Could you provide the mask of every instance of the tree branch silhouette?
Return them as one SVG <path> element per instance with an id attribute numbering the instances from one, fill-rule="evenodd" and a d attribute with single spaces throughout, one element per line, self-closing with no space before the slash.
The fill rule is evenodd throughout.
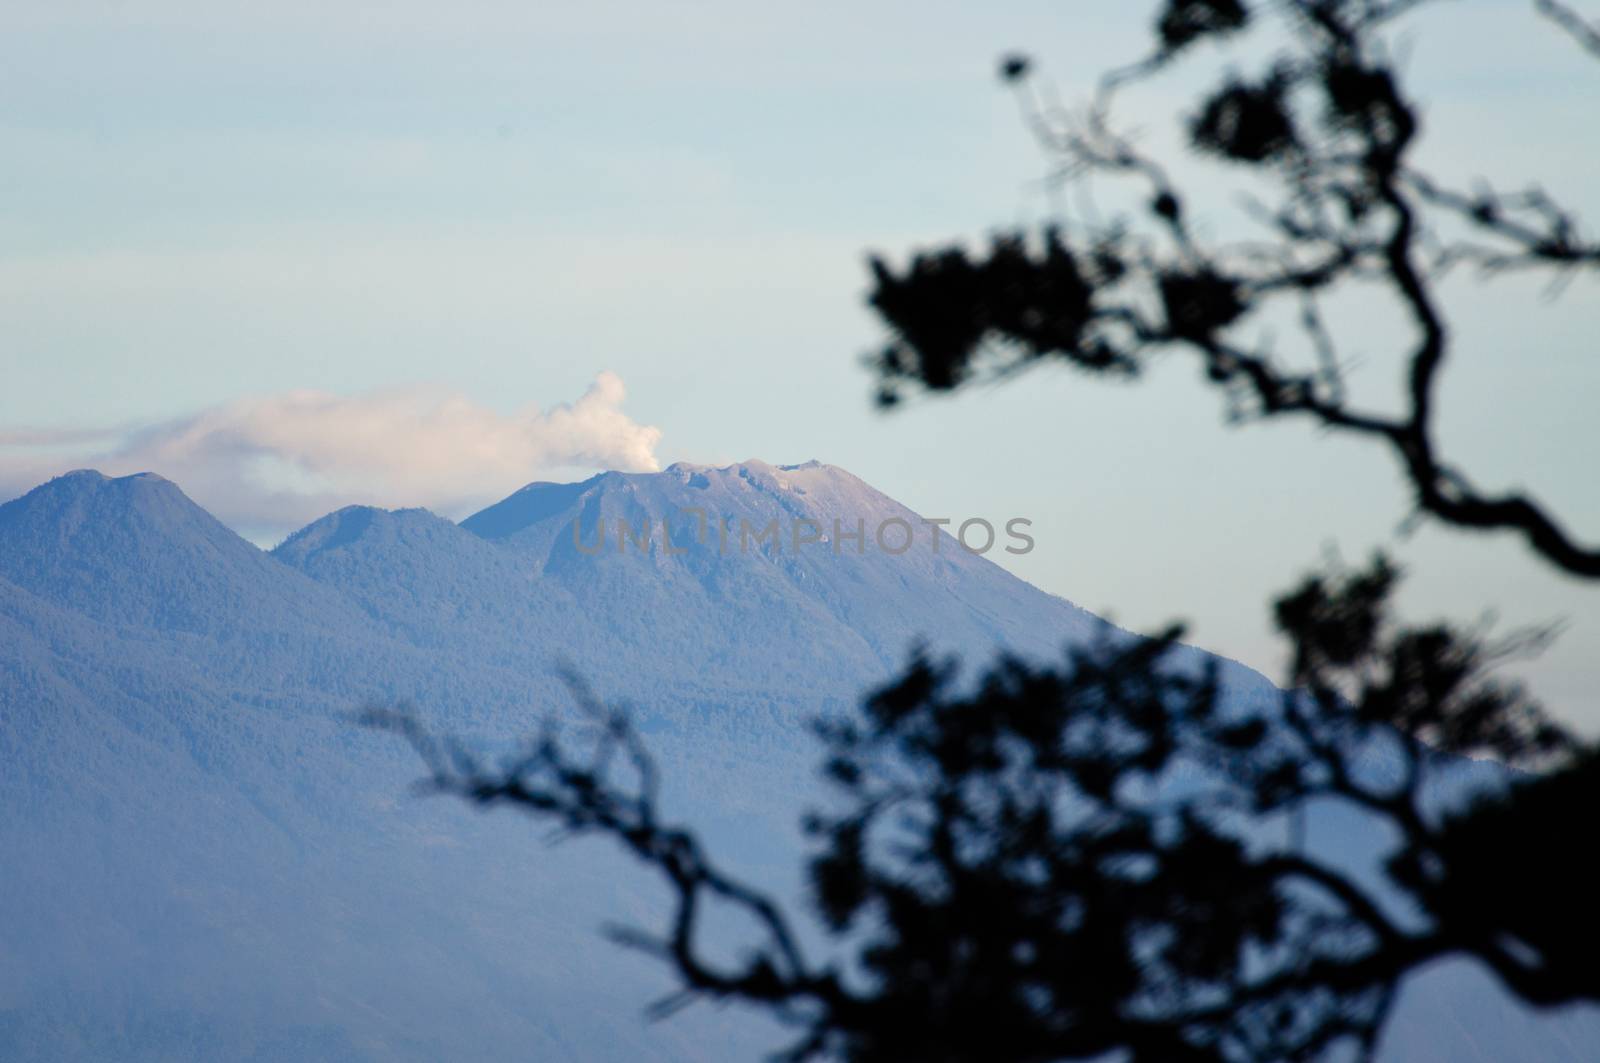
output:
<path id="1" fill-rule="evenodd" d="M 874 256 L 870 302 L 894 335 L 871 359 L 882 405 L 895 405 L 913 390 L 945 392 L 975 380 L 1002 378 L 1050 359 L 1096 373 L 1135 377 L 1156 353 L 1190 351 L 1227 400 L 1230 419 L 1302 417 L 1338 432 L 1376 440 L 1394 454 L 1412 488 L 1418 509 L 1456 527 L 1517 532 L 1542 559 L 1575 577 L 1600 578 L 1600 548 L 1573 538 L 1538 500 L 1521 493 L 1486 491 L 1439 454 L 1435 439 L 1436 393 L 1451 341 L 1436 296 L 1437 281 L 1455 266 L 1473 266 L 1487 278 L 1513 270 L 1542 270 L 1563 276 L 1600 267 L 1600 243 L 1585 237 L 1576 216 L 1539 187 L 1509 193 L 1485 185 L 1466 193 L 1428 175 L 1411 162 L 1419 127 L 1418 104 L 1404 91 L 1390 41 L 1392 25 L 1427 1 L 1292 0 L 1256 15 L 1233 0 L 1168 0 L 1158 17 L 1156 50 L 1145 59 L 1106 75 L 1085 114 L 1068 113 L 1048 102 L 1024 56 L 1005 59 L 1000 75 L 1015 85 L 1026 122 L 1065 179 L 1111 178 L 1143 184 L 1148 216 L 1085 224 L 1071 241 L 1058 226 L 1035 237 L 1001 236 L 985 257 L 954 246 L 915 254 L 902 272 Z M 1202 43 L 1244 35 L 1275 13 L 1292 48 L 1251 77 L 1230 73 L 1187 120 L 1190 144 L 1197 156 L 1248 170 L 1277 189 L 1277 202 L 1250 207 L 1268 242 L 1209 244 L 1190 224 L 1189 198 L 1164 167 L 1115 130 L 1112 115 L 1119 90 L 1163 73 Z M 1319 304 L 1339 289 L 1375 282 L 1380 283 L 1411 322 L 1403 412 L 1390 415 L 1352 405 L 1343 385 L 1343 367 Z M 1270 344 L 1251 344 L 1240 335 L 1287 301 L 1297 310 L 1304 341 L 1298 369 Z M 1562 4 L 1541 0 L 1536 8 L 1596 56 L 1595 29 Z"/>
<path id="2" fill-rule="evenodd" d="M 487 806 L 511 805 L 574 834 L 607 837 L 654 871 L 673 891 L 666 931 L 614 930 L 618 943 L 647 951 L 677 973 L 682 990 L 653 1008 L 660 1015 L 701 997 L 757 1006 L 799 1028 L 785 1060 L 1089 1060 L 1117 1050 L 1148 1061 L 1306 1059 L 1342 1043 L 1369 1058 L 1402 978 L 1447 955 L 1476 958 L 1522 999 L 1541 1006 L 1600 998 L 1600 979 L 1589 960 L 1600 933 L 1592 898 L 1597 875 L 1574 868 L 1560 810 L 1586 806 L 1600 789 L 1600 757 L 1544 715 L 1519 687 L 1494 679 L 1489 665 L 1528 640 L 1495 641 L 1444 626 L 1399 627 L 1388 614 L 1396 571 L 1380 558 L 1364 569 L 1315 575 L 1278 601 L 1275 618 L 1292 647 L 1294 691 L 1253 707 L 1225 699 L 1217 665 L 1183 659 L 1177 627 L 1145 640 L 1109 630 L 1053 668 L 1002 658 L 973 686 L 959 682 L 954 664 L 917 656 L 900 679 L 869 697 L 859 714 L 816 724 L 834 801 L 808 815 L 812 915 L 833 944 L 822 967 L 803 958 L 795 916 L 778 900 L 720 870 L 688 829 L 660 819 L 654 765 L 628 718 L 573 681 L 585 728 L 566 736 L 551 723 L 524 753 L 492 767 L 402 715 L 375 712 L 368 721 L 406 734 L 430 766 L 425 787 Z M 1402 840 L 1376 868 L 1382 888 L 1308 850 L 1296 825 L 1331 805 L 1352 809 Z M 1436 792 L 1471 752 L 1542 770 L 1484 790 L 1470 807 L 1439 808 Z M 713 956 L 700 931 L 712 899 L 745 913 L 759 930 L 738 961 Z M 1563 875 L 1559 909 L 1548 902 L 1540 868 Z"/>
<path id="3" fill-rule="evenodd" d="M 1383 558 L 1310 576 L 1275 603 L 1274 619 L 1291 650 L 1287 692 L 1254 704 L 1229 696 L 1218 667 L 1180 646 L 1181 627 L 1140 639 L 1110 630 L 1048 667 L 1004 657 L 975 679 L 923 654 L 852 714 L 817 723 L 830 799 L 807 816 L 810 917 L 718 866 L 688 827 L 662 821 L 653 762 L 628 717 L 573 680 L 583 727 L 548 726 L 523 755 L 491 764 L 402 714 L 372 713 L 368 722 L 405 734 L 428 763 L 427 788 L 486 806 L 509 805 L 573 834 L 610 839 L 665 881 L 673 901 L 665 930 L 614 929 L 614 940 L 660 959 L 681 982 L 656 1015 L 701 998 L 741 1003 L 781 1018 L 797 1032 L 781 1059 L 1024 1061 L 1105 1058 L 1151 1061 L 1305 1060 L 1337 1048 L 1371 1059 L 1403 978 L 1444 957 L 1472 959 L 1533 1006 L 1600 1001 L 1600 872 L 1573 854 L 1569 815 L 1600 797 L 1600 750 L 1572 736 L 1493 666 L 1544 643 L 1548 631 L 1491 640 L 1488 631 L 1397 623 L 1389 607 L 1399 573 Z M 1396 456 L 1422 511 L 1457 527 L 1516 532 L 1550 565 L 1581 578 L 1600 577 L 1600 549 L 1573 538 L 1534 497 L 1483 490 L 1437 450 L 1438 385 L 1452 349 L 1437 285 L 1450 270 L 1539 271 L 1561 280 L 1600 267 L 1600 247 L 1548 192 L 1452 184 L 1412 163 L 1420 114 L 1393 61 L 1393 28 L 1429 0 L 1293 0 L 1249 10 L 1237 0 L 1165 0 L 1150 56 L 1107 75 L 1082 114 L 1051 105 L 1022 55 L 1002 60 L 1028 124 L 1068 181 L 1107 177 L 1132 184 L 1146 207 L 1132 216 L 1001 237 L 982 255 L 952 245 L 915 255 L 901 271 L 873 257 L 871 302 L 893 335 L 870 360 L 883 405 L 1061 361 L 1093 374 L 1132 377 L 1167 349 L 1193 355 L 1236 419 L 1295 417 L 1382 445 Z M 1267 239 L 1223 244 L 1205 239 L 1181 183 L 1112 122 L 1117 94 L 1212 45 L 1276 20 L 1291 47 L 1249 73 L 1228 73 L 1186 120 L 1195 153 L 1265 180 L 1275 198 L 1249 207 Z M 1375 282 L 1406 316 L 1405 385 L 1399 414 L 1356 406 L 1324 304 L 1338 291 Z M 1345 866 L 1307 842 L 1332 809 L 1395 843 L 1363 867 Z M 704 929 L 716 904 L 743 913 L 756 929 L 736 959 L 709 947 Z M 1558 0 L 1534 0 L 1536 11 L 1597 57 L 1595 28 Z M 1243 335 L 1283 307 L 1295 315 L 1302 343 L 1292 353 Z M 798 943 L 814 929 L 827 944 L 810 960 Z M 1476 771 L 1471 757 L 1498 760 L 1505 770 Z"/>
<path id="4" fill-rule="evenodd" d="M 1596 57 L 1600 57 L 1600 22 L 1585 19 L 1570 6 L 1555 0 L 1533 0 L 1536 10 L 1568 33 L 1579 45 Z"/>

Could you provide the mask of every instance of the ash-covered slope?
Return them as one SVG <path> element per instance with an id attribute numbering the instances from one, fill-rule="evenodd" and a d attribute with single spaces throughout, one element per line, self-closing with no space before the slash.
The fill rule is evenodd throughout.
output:
<path id="1" fill-rule="evenodd" d="M 930 524 L 845 471 L 816 463 L 782 468 L 752 461 L 720 469 L 682 465 L 654 474 L 605 473 L 578 484 L 533 484 L 456 526 L 421 510 L 343 509 L 297 532 L 272 553 L 278 560 L 349 596 L 397 637 L 431 652 L 468 652 L 474 660 L 547 672 L 554 662 L 569 666 L 638 705 L 660 729 L 677 730 L 691 722 L 696 735 L 739 732 L 775 718 L 794 726 L 817 712 L 846 708 L 869 686 L 890 677 L 917 644 L 971 658 L 1001 648 L 1053 659 L 1067 642 L 1088 637 L 1101 622 L 1070 603 L 1034 588 L 943 534 L 935 546 Z M 1239 668 L 1242 681 L 1268 689 L 1260 678 Z M 835 528 L 860 536 L 836 542 Z"/>
<path id="2" fill-rule="evenodd" d="M 547 578 L 580 597 L 607 603 L 611 622 L 637 640 L 651 638 L 701 651 L 711 638 L 735 653 L 784 646 L 797 661 L 824 652 L 849 667 L 897 666 L 916 641 L 957 649 L 997 643 L 1025 653 L 1056 654 L 1067 640 L 1085 638 L 1099 623 L 1091 615 L 1010 575 L 987 558 L 962 548 L 951 536 L 842 469 L 814 462 L 789 467 L 750 461 L 723 468 L 677 464 L 658 474 L 607 473 L 577 485 L 534 484 L 463 522 L 463 527 L 524 556 Z M 997 556 L 1022 540 L 1006 538 L 1003 521 L 989 521 L 989 533 L 974 525 L 968 542 Z"/>
<path id="3" fill-rule="evenodd" d="M 534 484 L 458 526 L 421 510 L 344 509 L 305 528 L 268 555 L 240 539 L 159 477 L 64 476 L 0 508 L 0 1060 L 751 1060 L 780 1040 L 763 1022 L 734 1011 L 698 1008 L 649 1026 L 640 1009 L 671 984 L 653 964 L 604 943 L 597 928 L 615 920 L 651 922 L 662 898 L 635 867 L 603 847 L 576 845 L 551 853 L 524 820 L 406 797 L 419 766 L 406 748 L 351 725 L 348 713 L 370 703 L 408 703 L 446 729 L 500 742 L 567 704 L 556 665 L 636 704 L 669 785 L 668 802 L 739 870 L 792 893 L 797 818 L 812 778 L 813 748 L 802 728 L 815 713 L 841 710 L 895 670 L 916 640 L 979 662 L 999 649 L 1045 657 L 1095 629 L 1094 617 L 942 539 L 938 553 L 917 517 L 841 469 L 748 462 L 723 469 L 681 466 L 646 476 L 603 475 L 575 485 Z M 1592 1018 L 1533 1022 L 1491 989 L 1460 984 L 1418 1011 L 1394 1058 L 1581 1059 Z M 877 527 L 900 519 L 917 534 L 903 553 L 879 549 Z M 1229 664 L 1235 697 L 1269 695 L 1265 679 Z M 778 539 L 741 545 L 741 526 L 757 534 L 776 521 Z M 794 546 L 796 522 L 815 522 L 820 541 Z M 650 542 L 616 549 L 620 521 Z M 866 539 L 834 544 L 834 520 Z"/>
<path id="4" fill-rule="evenodd" d="M 613 690 L 647 701 L 661 696 L 663 668 L 688 685 L 695 675 L 722 675 L 728 689 L 698 688 L 701 704 L 783 709 L 779 702 L 810 693 L 831 709 L 852 704 L 864 689 L 896 673 L 915 646 L 977 664 L 999 650 L 1040 660 L 1058 660 L 1065 645 L 1115 631 L 1101 619 L 1010 574 L 992 559 L 1033 547 L 1028 527 L 996 514 L 919 515 L 843 469 L 815 461 L 780 467 L 752 460 L 720 468 L 680 463 L 652 474 L 606 473 L 577 484 L 534 483 L 462 522 L 462 527 L 514 553 L 604 623 L 611 648 Z M 1274 696 L 1275 688 L 1255 671 L 1184 647 L 1189 662 L 1216 661 L 1231 698 L 1240 702 Z"/>

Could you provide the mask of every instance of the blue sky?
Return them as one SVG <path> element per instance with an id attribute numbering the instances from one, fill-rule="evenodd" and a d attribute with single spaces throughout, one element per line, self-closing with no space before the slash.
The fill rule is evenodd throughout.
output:
<path id="1" fill-rule="evenodd" d="M 1068 99 L 1087 93 L 1097 72 L 1142 50 L 1148 11 L 1144 4 L 508 4 L 167 3 L 23 4 L 0 16 L 0 370 L 0 439 L 45 430 L 79 433 L 193 420 L 313 389 L 366 416 L 395 393 L 448 396 L 489 444 L 616 373 L 627 393 L 597 414 L 659 431 L 658 461 L 832 461 L 929 515 L 1033 518 L 1039 549 L 1009 564 L 1027 579 L 1135 627 L 1188 616 L 1201 643 L 1271 671 L 1279 659 L 1266 625 L 1266 599 L 1333 545 L 1350 558 L 1387 545 L 1413 570 L 1407 607 L 1469 620 L 1492 607 L 1509 623 L 1567 619 L 1559 647 L 1523 670 L 1564 714 L 1599 729 L 1600 592 L 1555 576 L 1506 536 L 1470 536 L 1430 526 L 1398 537 L 1407 497 L 1388 455 L 1296 425 L 1224 428 L 1219 403 L 1184 361 L 1161 363 L 1139 387 L 1110 386 L 1058 371 L 881 416 L 856 358 L 881 338 L 862 302 L 866 250 L 894 252 L 1049 217 L 1042 159 L 992 73 L 1001 52 L 1028 50 Z M 1482 484 L 1534 489 L 1576 530 L 1600 537 L 1593 469 L 1600 285 L 1581 279 L 1556 298 L 1533 280 L 1482 286 L 1464 278 L 1444 291 L 1460 342 L 1443 391 L 1442 444 Z M 1522 2 L 1443 3 L 1403 45 L 1413 87 L 1430 101 L 1424 152 L 1442 173 L 1515 185 L 1533 177 L 1600 219 L 1600 144 L 1590 130 L 1600 71 Z M 1334 323 L 1359 359 L 1352 384 L 1361 397 L 1386 403 L 1397 379 L 1393 315 L 1356 298 Z M 1183 78 L 1130 101 L 1127 116 L 1157 148 L 1168 141 L 1188 83 Z M 583 471 L 555 446 L 474 486 Z M 74 464 L 89 444 L 79 435 L 51 449 L 27 448 L 29 474 L 50 463 Z M 1215 176 L 1200 176 L 1215 232 L 1241 224 Z M 405 505 L 407 482 L 390 478 L 370 500 Z M 465 459 L 443 445 L 433 485 Z"/>

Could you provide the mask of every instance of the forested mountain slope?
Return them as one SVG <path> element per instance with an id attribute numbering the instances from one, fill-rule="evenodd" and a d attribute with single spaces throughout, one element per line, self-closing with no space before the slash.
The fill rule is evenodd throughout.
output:
<path id="1" fill-rule="evenodd" d="M 550 849 L 527 821 L 409 794 L 420 767 L 404 744 L 353 725 L 351 714 L 370 704 L 409 704 L 436 726 L 489 746 L 508 742 L 569 705 L 557 668 L 584 675 L 603 696 L 632 701 L 663 767 L 669 809 L 696 823 L 735 867 L 778 890 L 794 893 L 799 809 L 812 791 L 814 752 L 804 726 L 815 714 L 841 711 L 893 673 L 918 638 L 976 662 L 1001 649 L 1043 658 L 1096 631 L 1094 617 L 942 539 L 939 551 L 916 516 L 841 469 L 748 462 L 722 469 L 679 465 L 654 475 L 605 474 L 576 485 L 534 484 L 458 525 L 421 510 L 341 509 L 266 552 L 237 537 L 161 477 L 70 473 L 0 507 L 0 1059 L 13 1060 L 753 1060 L 778 1040 L 761 1019 L 704 1007 L 649 1026 L 641 1008 L 670 985 L 662 971 L 602 940 L 602 922 L 649 921 L 663 899 L 637 869 L 601 845 Z M 1502 1058 L 1507 1044 L 1538 1050 L 1515 1058 L 1581 1058 L 1584 1017 L 1531 1022 L 1482 986 L 1417 1010 L 1407 1058 Z M 918 534 L 903 554 L 878 549 L 876 526 L 900 519 Z M 1260 676 L 1226 664 L 1235 698 L 1271 696 Z M 863 546 L 834 542 L 834 520 L 865 527 Z M 805 520 L 823 537 L 795 549 L 791 534 Z M 779 536 L 742 548 L 741 523 Z M 616 548 L 621 521 L 635 536 Z"/>

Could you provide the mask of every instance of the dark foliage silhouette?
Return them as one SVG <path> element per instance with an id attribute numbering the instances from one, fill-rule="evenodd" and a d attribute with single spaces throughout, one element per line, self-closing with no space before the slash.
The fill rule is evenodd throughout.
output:
<path id="1" fill-rule="evenodd" d="M 1277 602 L 1276 621 L 1293 648 L 1295 691 L 1247 712 L 1220 700 L 1216 669 L 1176 661 L 1179 628 L 1142 640 L 1110 631 L 1054 668 L 1001 659 L 974 688 L 957 683 L 953 664 L 920 658 L 854 715 L 817 724 L 835 801 L 808 817 L 813 915 L 833 941 L 825 963 L 806 956 L 794 915 L 776 900 L 722 872 L 687 827 L 661 821 L 654 765 L 628 718 L 573 681 L 589 727 L 563 733 L 552 724 L 522 756 L 494 766 L 426 732 L 409 716 L 377 712 L 370 722 L 407 733 L 431 767 L 427 787 L 486 805 L 514 805 L 575 835 L 603 835 L 624 846 L 672 888 L 675 914 L 663 935 L 618 927 L 615 941 L 657 955 L 681 977 L 683 993 L 657 1005 L 663 1013 L 700 996 L 765 1007 L 801 1031 L 787 1057 L 861 1060 L 1088 1060 L 1116 1050 L 1141 1061 L 1305 1059 L 1340 1045 L 1370 1055 L 1401 978 L 1436 959 L 1463 955 L 1481 961 L 1521 998 L 1540 1005 L 1600 999 L 1600 980 L 1591 961 L 1600 933 L 1592 902 L 1600 877 L 1570 858 L 1569 814 L 1595 796 L 1600 760 L 1544 715 L 1518 686 L 1493 679 L 1489 665 L 1540 640 L 1540 632 L 1495 642 L 1447 626 L 1399 627 L 1387 614 L 1395 572 L 1380 558 L 1364 569 L 1315 576 Z M 1373 822 L 1399 841 L 1371 879 L 1325 858 L 1305 843 L 1306 824 L 1336 805 Z M 1438 801 L 1439 788 L 1464 769 L 1460 754 L 1491 754 L 1541 774 L 1497 775 L 1470 803 Z M 751 916 L 760 933 L 734 958 L 707 944 L 703 924 L 724 906 Z"/>
<path id="2" fill-rule="evenodd" d="M 1574 540 L 1541 503 L 1520 494 L 1487 493 L 1439 453 L 1432 430 L 1440 375 L 1452 344 L 1435 289 L 1451 269 L 1476 268 L 1489 279 L 1513 271 L 1545 270 L 1559 278 L 1600 267 L 1600 243 L 1586 237 L 1577 218 L 1539 187 L 1508 192 L 1482 182 L 1458 186 L 1424 172 L 1414 163 L 1421 109 L 1404 85 L 1394 39 L 1428 0 L 1295 0 L 1247 8 L 1233 0 L 1168 0 L 1157 16 L 1155 49 L 1147 58 L 1105 76 L 1095 99 L 1079 114 L 1050 105 L 1026 56 L 1006 57 L 999 72 L 1018 92 L 1028 122 L 1064 180 L 1108 179 L 1142 187 L 1148 213 L 1046 230 L 1001 237 L 982 255 L 955 245 L 918 254 L 901 270 L 875 256 L 870 301 L 894 335 L 871 359 L 881 404 L 894 405 L 916 390 L 945 391 L 1057 359 L 1095 373 L 1134 376 L 1158 353 L 1192 353 L 1236 419 L 1299 416 L 1336 431 L 1379 440 L 1397 457 L 1422 511 L 1460 527 L 1518 532 L 1546 561 L 1575 576 L 1600 578 L 1600 549 Z M 1260 70 L 1230 73 L 1183 119 L 1196 156 L 1247 170 L 1250 190 L 1271 189 L 1249 201 L 1260 233 L 1237 243 L 1209 242 L 1194 224 L 1180 180 L 1115 127 L 1113 108 L 1119 88 L 1162 74 L 1210 41 L 1226 50 L 1232 38 L 1255 35 L 1287 42 Z M 1402 411 L 1395 414 L 1358 407 L 1345 394 L 1342 358 L 1321 307 L 1339 292 L 1377 283 L 1411 323 Z M 1599 59 L 1600 28 L 1556 0 L 1538 0 L 1535 9 Z M 1302 323 L 1298 344 L 1255 341 L 1284 306 Z"/>
<path id="3" fill-rule="evenodd" d="M 797 1031 L 784 1059 L 1023 1061 L 1112 1058 L 1224 1061 L 1372 1057 L 1403 978 L 1445 957 L 1475 960 L 1525 1003 L 1600 1002 L 1598 874 L 1574 854 L 1569 816 L 1600 797 L 1600 753 L 1548 718 L 1521 688 L 1492 674 L 1501 659 L 1538 649 L 1548 631 L 1494 639 L 1484 630 L 1398 624 L 1389 608 L 1398 573 L 1381 556 L 1358 570 L 1331 566 L 1277 600 L 1274 617 L 1292 652 L 1286 692 L 1272 704 L 1241 705 L 1225 697 L 1217 671 L 1178 645 L 1181 628 L 1138 639 L 1109 630 L 1050 668 L 1003 658 L 974 681 L 923 655 L 854 713 L 817 722 L 830 801 L 808 814 L 809 918 L 723 870 L 688 827 L 662 820 L 654 762 L 627 717 L 573 680 L 585 726 L 547 729 L 515 760 L 492 764 L 401 714 L 374 712 L 369 722 L 405 733 L 429 765 L 428 788 L 487 806 L 510 805 L 574 833 L 621 844 L 670 887 L 674 912 L 664 932 L 615 927 L 615 941 L 658 957 L 682 982 L 658 1013 L 704 998 L 742 1003 L 780 1017 Z M 1134 377 L 1161 350 L 1192 352 L 1238 418 L 1295 416 L 1386 444 L 1398 457 L 1422 510 L 1457 526 L 1514 531 L 1559 571 L 1600 577 L 1600 551 L 1576 541 L 1532 498 L 1485 493 L 1437 453 L 1432 434 L 1438 378 L 1451 342 L 1434 290 L 1448 269 L 1577 271 L 1600 266 L 1600 247 L 1543 191 L 1461 190 L 1413 167 L 1419 108 L 1403 87 L 1390 36 L 1425 0 L 1296 0 L 1248 8 L 1232 0 L 1169 0 L 1157 14 L 1153 54 L 1106 77 L 1092 106 L 1074 118 L 1045 106 L 1027 56 L 1001 61 L 1039 138 L 1074 179 L 1103 174 L 1142 183 L 1148 216 L 1001 238 L 980 255 L 954 246 L 918 254 L 902 270 L 874 258 L 871 302 L 894 336 L 871 360 L 883 405 L 1060 360 L 1090 372 Z M 1192 226 L 1183 190 L 1166 168 L 1113 129 L 1110 108 L 1121 85 L 1156 76 L 1203 45 L 1250 34 L 1275 19 L 1293 47 L 1258 70 L 1228 74 L 1185 118 L 1193 151 L 1269 179 L 1279 198 L 1256 208 L 1269 240 L 1213 247 Z M 1375 281 L 1407 311 L 1405 410 L 1393 415 L 1353 406 L 1320 304 L 1344 286 Z M 1289 301 L 1303 326 L 1301 353 L 1248 346 L 1239 333 Z M 1332 821 L 1356 822 L 1386 846 L 1336 859 L 1310 840 Z M 1580 47 L 1600 57 L 1596 27 L 1554 0 L 1533 5 Z M 706 924 L 734 910 L 757 929 L 740 952 L 712 946 Z"/>

